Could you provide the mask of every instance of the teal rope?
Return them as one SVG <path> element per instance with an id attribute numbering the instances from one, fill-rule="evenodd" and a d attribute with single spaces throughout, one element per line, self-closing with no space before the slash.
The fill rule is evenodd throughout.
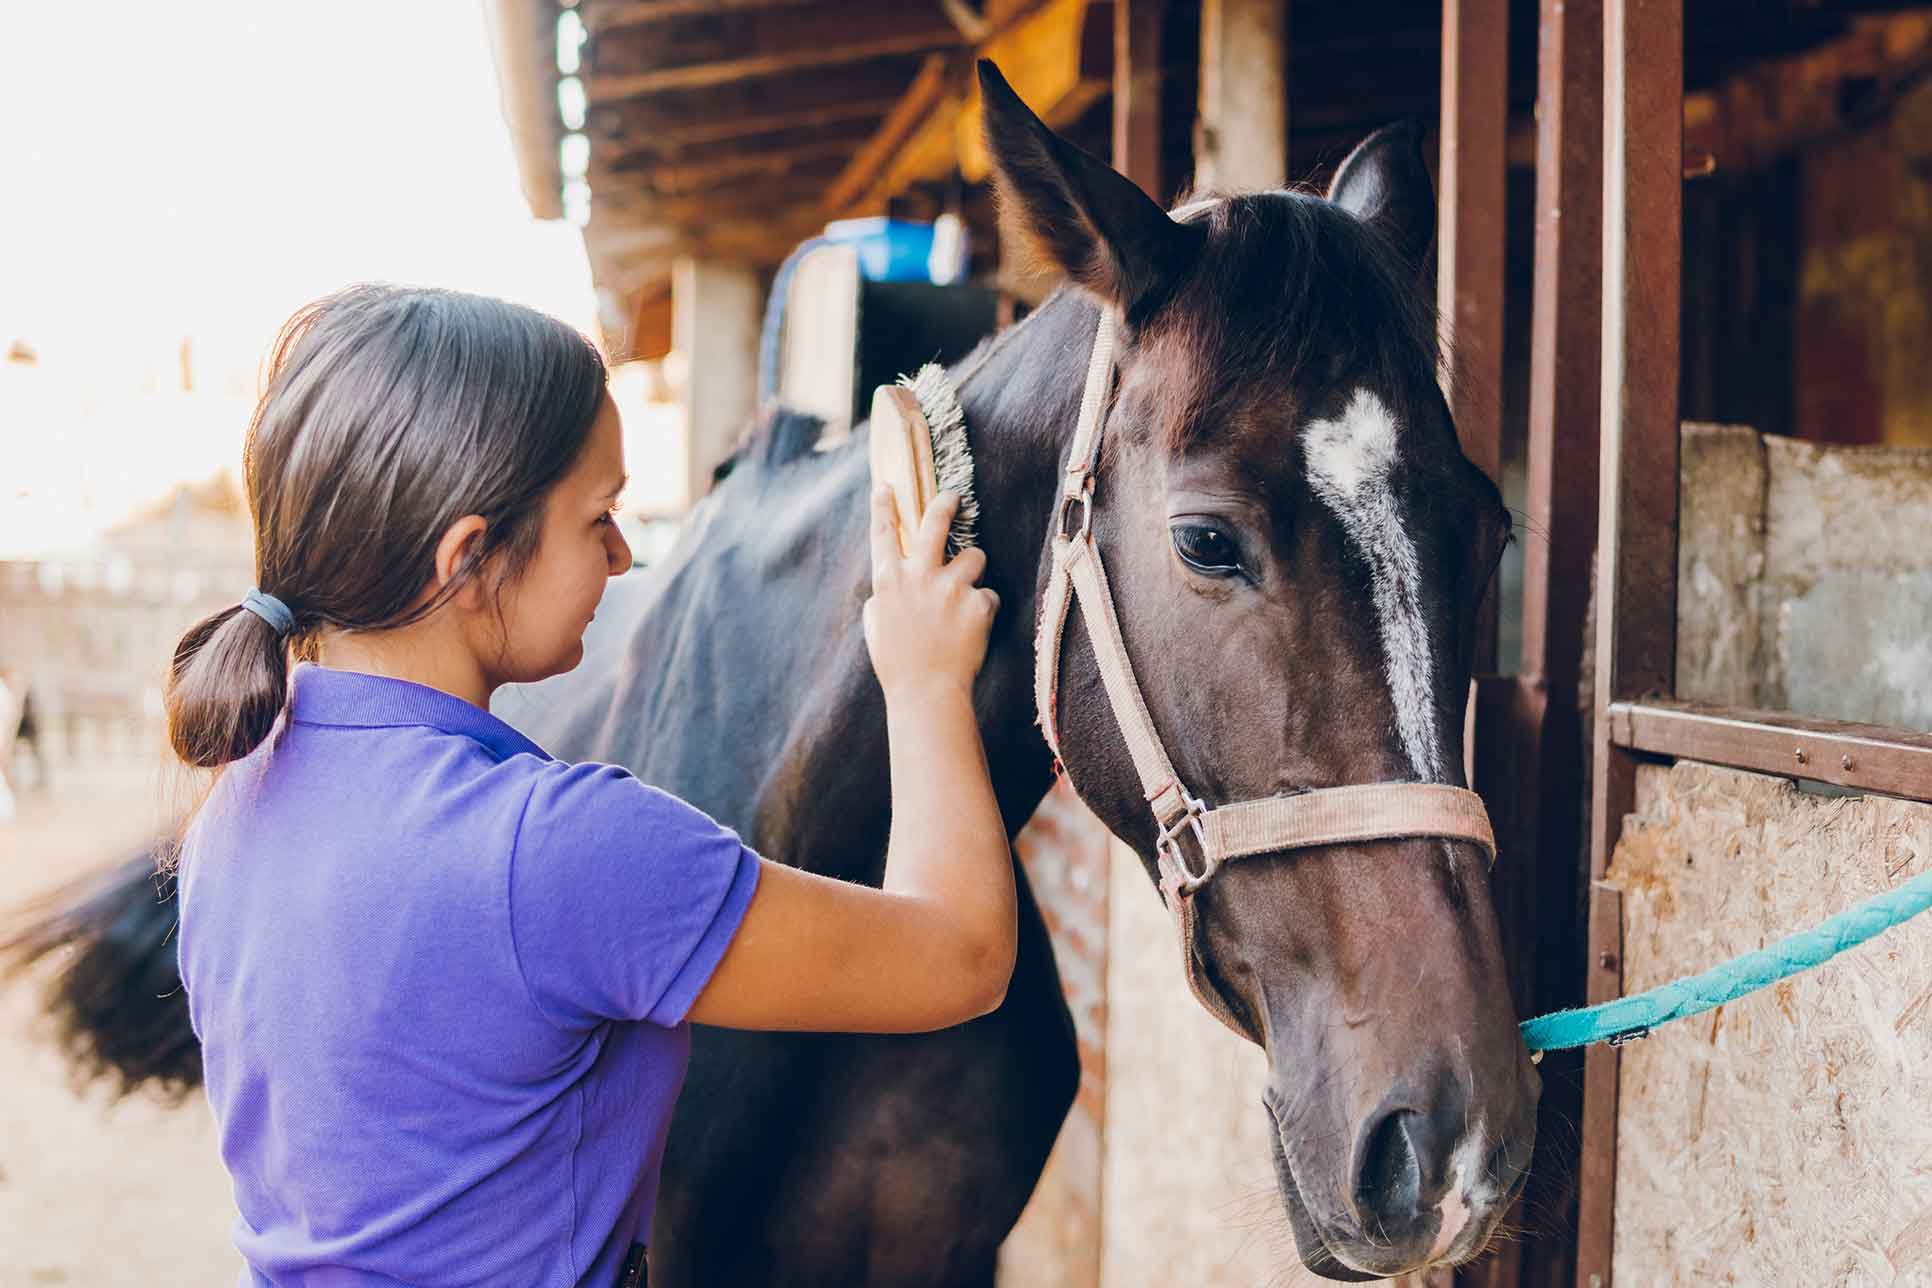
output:
<path id="1" fill-rule="evenodd" d="M 1775 982 L 1814 967 L 1896 925 L 1932 908 L 1932 871 L 1928 871 L 1827 920 L 1812 930 L 1795 934 L 1765 948 L 1745 954 L 1711 970 L 1642 993 L 1594 1006 L 1553 1013 L 1524 1022 L 1520 1027 L 1525 1045 L 1534 1052 L 1573 1048 L 1607 1041 L 1615 1045 L 1643 1036 L 1660 1024 L 1708 1011 Z"/>

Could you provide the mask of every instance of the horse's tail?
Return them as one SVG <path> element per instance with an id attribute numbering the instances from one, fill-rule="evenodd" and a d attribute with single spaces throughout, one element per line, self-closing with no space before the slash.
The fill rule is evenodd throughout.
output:
<path id="1" fill-rule="evenodd" d="M 158 871 L 152 851 L 145 851 L 120 866 L 63 887 L 24 910 L 17 921 L 0 933 L 0 975 L 20 975 L 41 961 L 50 965 L 42 1006 L 55 1022 L 58 1043 L 84 1080 L 112 1080 L 121 1096 L 148 1085 L 177 1100 L 201 1084 L 201 1053 L 190 1022 L 176 955 L 177 906 L 173 876 Z"/>

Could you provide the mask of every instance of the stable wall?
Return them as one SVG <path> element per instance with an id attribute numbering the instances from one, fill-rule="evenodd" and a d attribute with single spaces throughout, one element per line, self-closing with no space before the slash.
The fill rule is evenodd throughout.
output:
<path id="1" fill-rule="evenodd" d="M 1932 449 L 1827 447 L 1762 435 L 1741 426 L 1686 425 L 1683 435 L 1677 681 L 1679 697 L 1920 730 L 1932 728 Z"/>
<path id="2" fill-rule="evenodd" d="M 1818 969 L 1626 1046 L 1621 1063 L 1614 1257 L 1619 1284 L 1932 1284 L 1932 918 L 1920 918 Z M 1932 868 L 1932 806 L 1877 797 L 1828 797 L 1804 793 L 1785 780 L 1688 762 L 1638 770 L 1637 803 L 1607 876 L 1623 892 L 1625 989 L 1638 992 L 1762 946 Z"/>

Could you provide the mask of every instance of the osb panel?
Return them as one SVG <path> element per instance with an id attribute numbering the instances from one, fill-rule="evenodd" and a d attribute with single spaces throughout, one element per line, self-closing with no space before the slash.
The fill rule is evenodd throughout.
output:
<path id="1" fill-rule="evenodd" d="M 1622 1068 L 1615 1236 L 1617 1282 L 1628 1284 L 1932 1285 L 1932 920 L 1920 918 L 1815 971 L 1707 1014 L 1672 1025 L 1625 1049 Z M 1802 794 L 1784 780 L 1681 761 L 1638 771 L 1637 807 L 1614 857 L 1609 878 L 1624 890 L 1626 989 L 1635 992 L 1702 969 L 1803 928 L 1932 866 L 1932 807 L 1880 798 L 1834 798 Z"/>
<path id="2" fill-rule="evenodd" d="M 1266 1063 L 1260 1050 L 1233 1035 L 1203 1009 L 1185 984 L 1174 926 L 1137 857 L 1120 846 L 1111 873 L 1107 1046 L 1108 1069 L 1103 1197 L 1105 1242 L 1102 1277 L 1103 1288 L 1259 1288 L 1299 1288 L 1328 1282 L 1302 1272 L 1276 1188 L 1271 1160 L 1268 1116 L 1261 1099 Z"/>
<path id="3" fill-rule="evenodd" d="M 1113 839 L 1063 780 L 1045 797 L 1015 844 L 1051 937 L 1061 981 L 1075 1024 L 1081 1068 L 1079 1092 L 1030 1202 L 1000 1251 L 999 1281 L 1004 1288 L 1098 1288 L 1101 1256 L 1101 1151 L 1106 1068 L 1105 1057 L 1108 872 Z"/>

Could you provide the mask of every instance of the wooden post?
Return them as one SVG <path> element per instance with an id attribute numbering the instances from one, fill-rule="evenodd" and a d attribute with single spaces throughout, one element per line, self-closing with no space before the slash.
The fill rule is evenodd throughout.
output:
<path id="1" fill-rule="evenodd" d="M 1231 193 L 1282 188 L 1287 180 L 1286 0 L 1203 0 L 1200 27 L 1199 109 L 1194 138 L 1195 189 Z"/>
<path id="2" fill-rule="evenodd" d="M 737 264 L 686 257 L 678 259 L 673 270 L 673 345 L 677 356 L 685 423 L 687 505 L 694 504 L 709 491 L 712 472 L 728 453 L 753 414 L 763 297 L 756 271 Z"/>
<path id="3" fill-rule="evenodd" d="M 1171 194 L 1165 191 L 1161 160 L 1161 92 L 1163 0 L 1114 0 L 1115 18 L 1113 116 L 1113 165 L 1157 201 L 1165 204 Z"/>
<path id="4" fill-rule="evenodd" d="M 1612 742 L 1608 707 L 1618 700 L 1671 693 L 1674 668 L 1679 460 L 1679 360 L 1684 32 L 1682 0 L 1606 0 L 1604 18 L 1604 127 L 1601 458 L 1591 850 L 1592 882 L 1601 882 L 1634 801 L 1636 754 Z M 1619 1057 L 1613 1048 L 1595 1047 L 1586 1059 L 1580 1169 L 1578 1288 L 1604 1288 L 1612 1282 Z M 1592 1003 L 1619 994 L 1622 986 L 1621 916 L 1614 889 L 1592 885 L 1587 995 Z"/>

